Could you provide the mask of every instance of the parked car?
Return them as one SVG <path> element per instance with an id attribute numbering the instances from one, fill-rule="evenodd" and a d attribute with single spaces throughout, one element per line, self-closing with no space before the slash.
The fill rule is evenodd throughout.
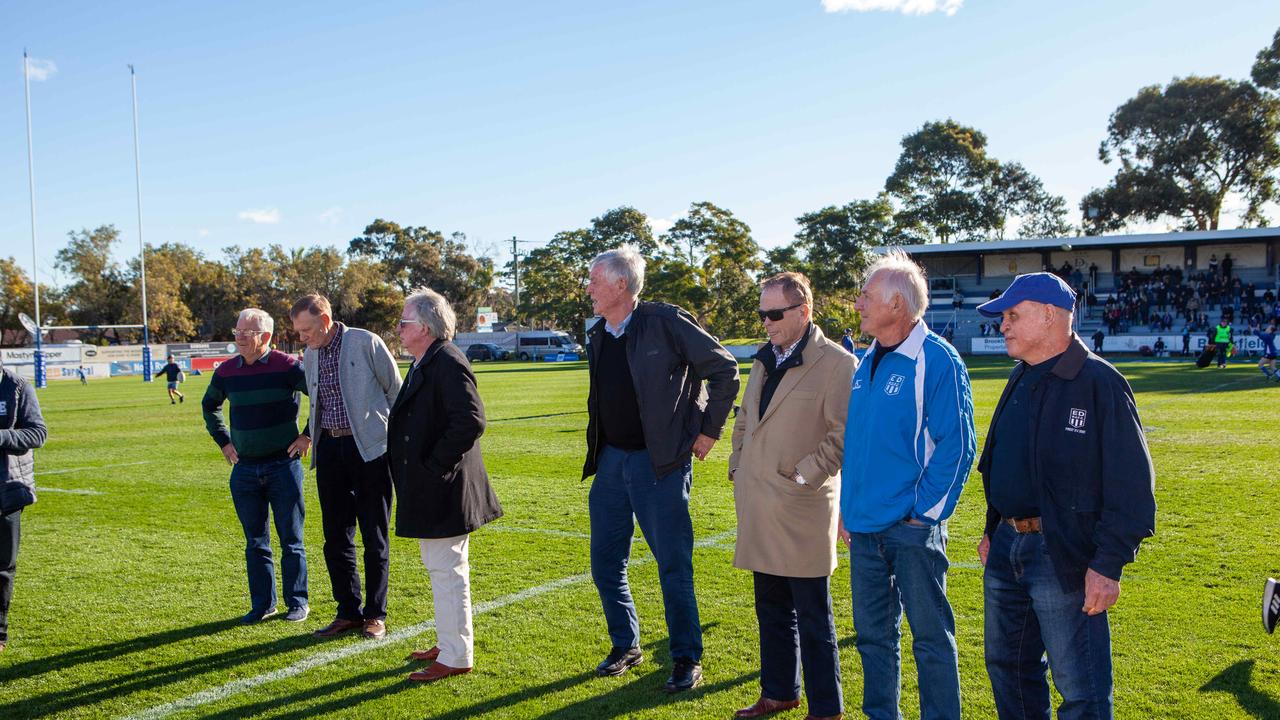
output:
<path id="1" fill-rule="evenodd" d="M 505 360 L 510 359 L 510 353 L 497 345 L 492 343 L 479 343 L 470 345 L 466 350 L 465 355 L 468 361 Z"/>

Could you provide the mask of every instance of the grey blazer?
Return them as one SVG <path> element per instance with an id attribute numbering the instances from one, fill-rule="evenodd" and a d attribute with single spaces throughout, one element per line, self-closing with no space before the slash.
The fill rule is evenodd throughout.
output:
<path id="1" fill-rule="evenodd" d="M 339 358 L 339 384 L 355 442 L 363 459 L 368 463 L 386 453 L 387 445 L 387 426 L 391 408 L 399 392 L 402 381 L 396 361 L 380 336 L 363 329 L 345 326 Z M 310 401 L 308 428 L 313 441 L 318 439 L 320 430 L 318 409 L 320 402 L 318 390 L 319 368 L 319 351 L 308 347 L 304 353 L 303 364 Z M 310 467 L 315 468 L 315 456 L 313 451 Z"/>

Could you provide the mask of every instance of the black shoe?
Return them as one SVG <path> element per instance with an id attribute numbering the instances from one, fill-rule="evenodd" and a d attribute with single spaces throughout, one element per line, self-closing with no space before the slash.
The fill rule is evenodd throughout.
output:
<path id="1" fill-rule="evenodd" d="M 596 676 L 616 676 L 622 674 L 632 667 L 642 662 L 644 656 L 638 647 L 625 648 L 614 647 L 605 660 L 596 667 Z"/>
<path id="2" fill-rule="evenodd" d="M 671 675 L 667 680 L 665 688 L 667 693 L 674 693 L 688 690 L 700 684 L 702 680 L 702 671 L 700 663 L 688 658 L 677 658 Z"/>

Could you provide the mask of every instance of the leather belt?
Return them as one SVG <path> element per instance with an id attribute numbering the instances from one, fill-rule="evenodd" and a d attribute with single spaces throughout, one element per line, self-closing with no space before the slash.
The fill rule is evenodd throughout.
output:
<path id="1" fill-rule="evenodd" d="M 1027 518 L 1003 518 L 1002 520 L 1013 528 L 1018 534 L 1041 533 L 1041 517 L 1029 517 Z"/>
<path id="2" fill-rule="evenodd" d="M 352 429 L 348 427 L 349 428 L 323 428 L 322 432 L 332 437 L 346 437 L 354 435 Z"/>

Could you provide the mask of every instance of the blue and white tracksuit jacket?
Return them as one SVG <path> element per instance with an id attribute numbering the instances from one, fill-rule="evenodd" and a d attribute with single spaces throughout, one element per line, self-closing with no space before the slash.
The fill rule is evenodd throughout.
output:
<path id="1" fill-rule="evenodd" d="M 871 353 L 880 351 L 874 342 L 853 378 L 846 424 L 840 505 L 844 526 L 849 532 L 878 533 L 910 517 L 933 526 L 950 517 L 967 479 L 976 451 L 971 388 L 966 368 L 955 349 L 920 321 L 897 349 L 881 359 L 873 381 Z"/>

